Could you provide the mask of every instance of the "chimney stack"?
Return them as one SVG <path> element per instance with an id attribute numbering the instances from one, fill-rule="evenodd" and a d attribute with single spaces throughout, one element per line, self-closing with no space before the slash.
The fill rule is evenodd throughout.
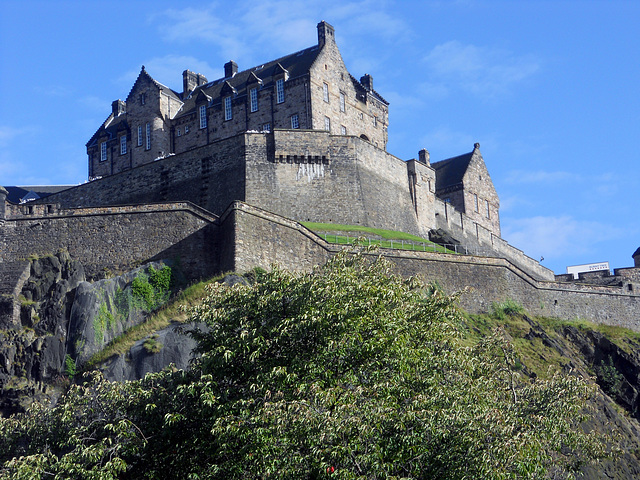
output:
<path id="1" fill-rule="evenodd" d="M 121 100 L 117 100 L 112 102 L 112 112 L 114 116 L 118 116 L 121 114 L 126 112 L 126 103 Z"/>
<path id="2" fill-rule="evenodd" d="M 361 76 L 360 82 L 369 93 L 373 90 L 373 80 L 371 75 L 367 74 L 365 74 L 362 78 Z"/>
<path id="3" fill-rule="evenodd" d="M 425 149 L 421 149 L 419 152 L 419 161 L 427 165 L 430 165 L 430 156 L 429 152 Z"/>
<path id="4" fill-rule="evenodd" d="M 318 45 L 321 49 L 325 44 L 330 42 L 335 43 L 335 30 L 333 26 L 324 21 L 317 24 L 318 36 Z"/>
<path id="5" fill-rule="evenodd" d="M 236 62 L 232 60 L 231 60 L 224 65 L 224 72 L 225 78 L 230 78 L 234 76 L 238 71 L 238 66 Z"/>
<path id="6" fill-rule="evenodd" d="M 6 198 L 8 194 L 8 192 L 4 187 L 0 186 L 0 225 L 3 225 L 5 223 L 6 215 Z"/>
<path id="7" fill-rule="evenodd" d="M 184 70 L 182 76 L 183 74 L 183 98 L 186 98 L 196 87 L 207 84 L 207 80 L 205 76 L 201 74 L 197 74 L 189 70 Z"/>

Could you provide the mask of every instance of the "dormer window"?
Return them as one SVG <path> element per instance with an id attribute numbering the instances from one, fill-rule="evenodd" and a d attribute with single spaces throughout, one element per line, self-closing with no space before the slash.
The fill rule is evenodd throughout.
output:
<path id="1" fill-rule="evenodd" d="M 232 118 L 232 101 L 231 97 L 225 97 L 224 100 L 224 107 L 225 121 L 231 120 Z"/>
<path id="2" fill-rule="evenodd" d="M 107 160 L 107 144 L 106 142 L 102 142 L 100 147 L 101 149 L 100 161 L 103 162 Z"/>
<path id="3" fill-rule="evenodd" d="M 258 101 L 257 88 L 254 88 L 250 89 L 250 111 L 255 113 L 258 109 Z"/>
<path id="4" fill-rule="evenodd" d="M 199 108 L 200 128 L 201 129 L 203 129 L 207 127 L 206 106 L 202 104 Z"/>
<path id="5" fill-rule="evenodd" d="M 276 92 L 277 104 L 282 103 L 285 101 L 284 90 L 284 79 L 282 78 L 277 80 L 276 81 Z"/>

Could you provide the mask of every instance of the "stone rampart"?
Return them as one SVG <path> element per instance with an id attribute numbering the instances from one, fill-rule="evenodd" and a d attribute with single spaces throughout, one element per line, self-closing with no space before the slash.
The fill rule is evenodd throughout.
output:
<path id="1" fill-rule="evenodd" d="M 378 252 L 394 263 L 398 272 L 404 275 L 419 275 L 427 281 L 437 281 L 448 293 L 463 292 L 460 297 L 460 305 L 471 313 L 481 313 L 489 311 L 493 302 L 512 300 L 520 304 L 532 314 L 569 319 L 583 319 L 599 323 L 624 326 L 640 332 L 640 295 L 623 288 L 606 286 L 571 284 L 536 279 L 507 259 L 492 257 L 415 252 L 382 249 Z M 337 246 L 328 244 L 297 223 L 242 203 L 236 203 L 221 217 L 228 223 L 232 218 L 236 233 L 234 266 L 239 271 L 257 266 L 268 268 L 273 262 L 297 270 L 308 270 L 321 263 L 340 250 Z"/>
<path id="2" fill-rule="evenodd" d="M 12 262 L 32 256 L 40 256 L 54 253 L 61 249 L 67 250 L 72 257 L 83 264 L 88 278 L 99 278 L 110 272 L 126 271 L 150 260 L 163 259 L 180 259 L 185 271 L 195 278 L 208 274 L 218 268 L 215 243 L 213 242 L 216 217 L 189 203 L 182 202 L 151 205 L 137 205 L 68 209 L 58 210 L 56 214 L 40 215 L 36 214 L 16 215 L 8 219 L 0 231 L 0 269 Z"/>
<path id="3" fill-rule="evenodd" d="M 457 210 L 448 203 L 436 198 L 435 203 L 435 215 L 437 227 L 447 230 L 462 243 L 471 247 L 481 255 L 496 257 L 503 257 L 540 280 L 553 281 L 555 277 L 553 271 L 542 266 L 539 262 L 528 256 L 522 251 L 512 246 L 508 242 L 476 222 L 472 218 Z"/>

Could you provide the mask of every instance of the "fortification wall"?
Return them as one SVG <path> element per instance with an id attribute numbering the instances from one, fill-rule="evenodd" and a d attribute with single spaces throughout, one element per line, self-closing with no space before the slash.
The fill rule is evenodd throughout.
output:
<path id="1" fill-rule="evenodd" d="M 555 279 L 553 271 L 543 266 L 537 261 L 527 255 L 522 251 L 512 246 L 508 242 L 476 222 L 470 217 L 454 208 L 448 203 L 436 198 L 435 203 L 435 216 L 437 228 L 442 228 L 448 231 L 463 244 L 473 247 L 478 254 L 494 257 L 504 257 L 515 265 L 531 274 L 539 280 L 551 281 Z"/>
<path id="2" fill-rule="evenodd" d="M 584 319 L 604 324 L 624 326 L 640 332 L 640 296 L 624 288 L 573 284 L 537 280 L 506 259 L 491 257 L 452 255 L 423 252 L 380 250 L 383 255 L 395 264 L 397 272 L 403 275 L 419 275 L 427 281 L 437 281 L 449 293 L 461 291 L 460 303 L 463 308 L 472 313 L 483 313 L 489 311 L 492 303 L 510 299 L 520 304 L 532 314 L 569 319 Z M 247 205 L 235 204 L 232 211 L 224 215 L 233 216 L 233 222 L 236 226 L 236 247 L 234 264 L 239 271 L 257 266 L 268 268 L 273 262 L 298 270 L 309 270 L 315 265 L 320 264 L 341 249 L 323 241 L 298 224 Z"/>
<path id="3" fill-rule="evenodd" d="M 63 209 L 112 205 L 137 204 L 172 201 L 187 201 L 203 207 L 217 215 L 221 214 L 233 200 L 244 199 L 244 179 L 245 175 L 244 162 L 244 135 L 239 135 L 178 155 L 172 156 L 54 194 L 36 203 L 57 204 Z"/>
<path id="4" fill-rule="evenodd" d="M 180 259 L 185 272 L 195 279 L 218 269 L 219 259 L 216 254 L 214 217 L 187 203 L 174 203 L 142 206 L 127 206 L 103 208 L 86 208 L 66 210 L 48 216 L 28 215 L 7 220 L 0 230 L 0 270 L 16 261 L 35 255 L 41 256 L 54 253 L 61 249 L 66 249 L 74 260 L 79 260 L 83 265 L 88 278 L 101 278 L 108 272 L 116 273 L 129 270 L 144 262 L 162 259 Z"/>

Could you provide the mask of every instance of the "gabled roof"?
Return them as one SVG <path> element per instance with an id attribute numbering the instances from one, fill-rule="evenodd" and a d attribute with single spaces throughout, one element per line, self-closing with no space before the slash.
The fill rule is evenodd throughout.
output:
<path id="1" fill-rule="evenodd" d="M 231 77 L 221 78 L 195 88 L 184 101 L 183 105 L 176 117 L 183 115 L 194 110 L 198 97 L 201 92 L 211 99 L 211 104 L 219 103 L 223 93 L 222 89 L 227 85 L 226 90 L 230 87 L 235 90 L 237 95 L 246 95 L 248 85 L 255 85 L 256 81 L 261 82 L 263 88 L 274 84 L 274 76 L 281 75 L 284 71 L 288 72 L 289 79 L 300 77 L 308 73 L 321 48 L 316 45 L 311 47 L 266 63 L 237 73 Z"/>
<path id="2" fill-rule="evenodd" d="M 361 82 L 356 79 L 353 75 L 349 74 L 355 89 L 357 98 L 362 101 L 366 101 L 367 95 L 372 96 L 383 103 L 387 106 L 389 105 L 389 102 L 384 99 L 378 92 L 373 89 L 369 90 L 369 91 L 363 86 Z"/>
<path id="3" fill-rule="evenodd" d="M 99 137 L 106 133 L 109 140 L 116 137 L 118 132 L 129 129 L 129 127 L 125 113 L 116 116 L 112 113 L 94 134 L 85 146 L 89 147 L 95 145 Z"/>
<path id="4" fill-rule="evenodd" d="M 435 171 L 436 175 L 436 194 L 445 191 L 452 191 L 463 187 L 463 178 L 475 151 L 474 151 L 430 164 Z"/>
<path id="5" fill-rule="evenodd" d="M 26 201 L 39 199 L 58 192 L 73 187 L 69 185 L 60 185 L 56 186 L 7 186 L 6 189 L 8 191 L 7 200 L 13 203 L 18 204 Z"/>
<path id="6" fill-rule="evenodd" d="M 132 92 L 136 86 L 138 82 L 142 79 L 146 79 L 153 83 L 157 88 L 162 90 L 168 95 L 178 101 L 182 101 L 181 95 L 170 88 L 159 82 L 154 79 L 147 73 L 144 65 L 143 65 L 140 72 L 129 93 L 127 99 L 130 97 Z"/>

